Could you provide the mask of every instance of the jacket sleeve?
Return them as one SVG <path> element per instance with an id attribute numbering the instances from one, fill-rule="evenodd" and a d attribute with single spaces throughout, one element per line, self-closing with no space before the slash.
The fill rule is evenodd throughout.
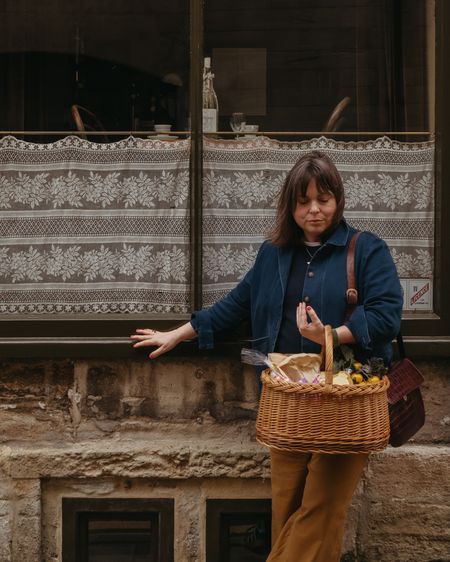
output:
<path id="1" fill-rule="evenodd" d="M 241 324 L 244 320 L 250 316 L 251 302 L 251 286 L 254 268 L 252 268 L 234 289 L 208 309 L 204 309 L 194 312 L 191 317 L 191 324 L 198 335 L 199 345 L 199 349 L 212 349 L 214 346 L 214 333 L 231 329 L 237 325 Z"/>
<path id="2" fill-rule="evenodd" d="M 357 275 L 358 297 L 359 303 L 354 310 L 350 318 L 345 324 L 351 331 L 358 345 L 367 351 L 371 351 L 377 344 L 384 344 L 390 342 L 396 336 L 400 329 L 403 300 L 402 290 L 395 265 L 388 247 L 384 241 L 372 234 L 364 233 L 364 244 L 361 244 Z M 356 253 L 358 256 L 358 247 Z"/>

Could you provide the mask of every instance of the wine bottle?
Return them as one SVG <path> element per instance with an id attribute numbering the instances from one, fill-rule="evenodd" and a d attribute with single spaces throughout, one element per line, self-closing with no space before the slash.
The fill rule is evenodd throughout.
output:
<path id="1" fill-rule="evenodd" d="M 204 60 L 203 85 L 203 132 L 217 132 L 218 128 L 218 100 L 213 85 L 213 81 L 214 75 L 211 71 L 211 59 L 207 56 Z"/>

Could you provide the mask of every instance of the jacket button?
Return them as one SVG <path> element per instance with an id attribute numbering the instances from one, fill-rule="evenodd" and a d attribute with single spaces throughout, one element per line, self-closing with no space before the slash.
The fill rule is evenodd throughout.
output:
<path id="1" fill-rule="evenodd" d="M 310 302 L 310 298 L 309 296 L 305 296 L 303 299 L 303 300 L 305 303 L 309 303 Z"/>
<path id="2" fill-rule="evenodd" d="M 314 277 L 314 272 L 310 271 L 308 273 L 308 277 Z"/>

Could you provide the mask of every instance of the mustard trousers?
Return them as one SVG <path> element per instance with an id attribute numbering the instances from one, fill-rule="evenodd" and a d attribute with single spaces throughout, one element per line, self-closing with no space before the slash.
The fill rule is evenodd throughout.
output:
<path id="1" fill-rule="evenodd" d="M 362 474 L 367 461 L 368 454 L 342 454 L 296 453 L 282 452 L 271 449 L 272 522 L 272 550 L 266 562 L 339 562 L 346 516 L 353 494 Z"/>

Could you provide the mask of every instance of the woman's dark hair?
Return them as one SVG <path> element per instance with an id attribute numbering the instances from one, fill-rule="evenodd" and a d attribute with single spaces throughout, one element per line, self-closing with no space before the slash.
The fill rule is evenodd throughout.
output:
<path id="1" fill-rule="evenodd" d="M 310 182 L 314 178 L 319 193 L 330 192 L 335 196 L 337 207 L 332 223 L 322 237 L 326 237 L 329 232 L 335 228 L 342 218 L 345 202 L 344 190 L 341 177 L 335 165 L 327 155 L 318 151 L 312 151 L 299 159 L 287 175 L 279 195 L 275 225 L 269 236 L 270 241 L 277 246 L 297 245 L 303 240 L 303 231 L 296 223 L 293 217 L 293 213 L 300 198 L 305 196 Z"/>

